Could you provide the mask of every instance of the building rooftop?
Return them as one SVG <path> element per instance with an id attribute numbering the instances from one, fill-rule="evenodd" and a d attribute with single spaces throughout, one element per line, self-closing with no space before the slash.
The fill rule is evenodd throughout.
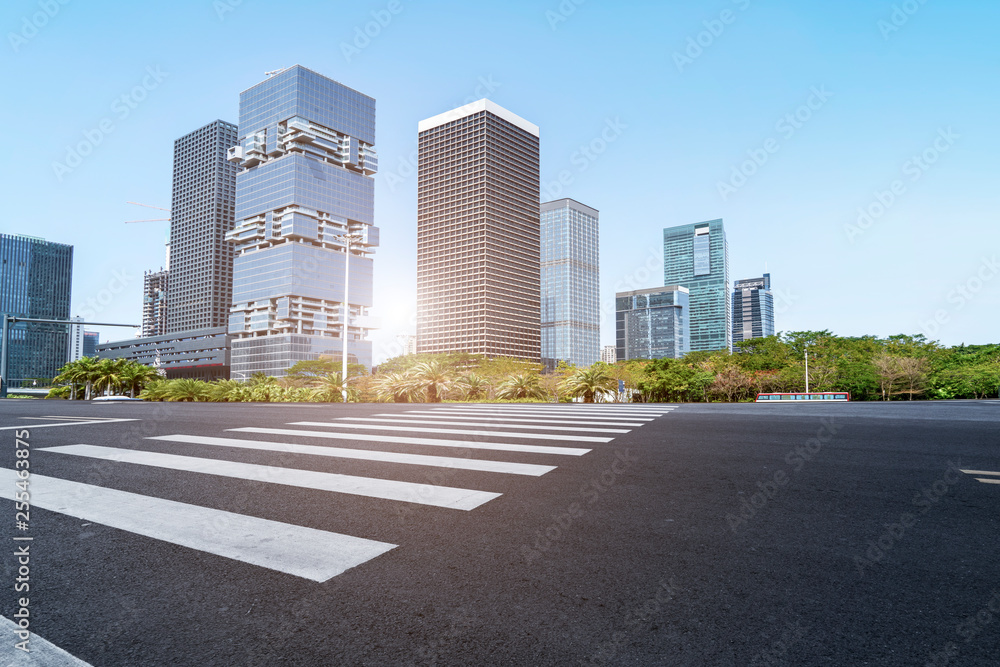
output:
<path id="1" fill-rule="evenodd" d="M 537 125 L 531 123 L 517 115 L 485 98 L 418 122 L 418 131 L 423 132 L 483 111 L 488 111 L 537 137 L 540 133 Z"/>

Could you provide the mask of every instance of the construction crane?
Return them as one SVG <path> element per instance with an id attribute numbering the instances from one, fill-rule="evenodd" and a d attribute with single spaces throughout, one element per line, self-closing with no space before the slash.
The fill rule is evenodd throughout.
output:
<path id="1" fill-rule="evenodd" d="M 149 205 L 131 201 L 127 201 L 126 203 L 160 210 L 170 213 L 170 209 L 166 209 L 161 207 Z M 168 222 L 172 219 L 168 217 L 169 218 L 151 219 L 145 219 L 124 221 L 127 223 L 125 224 L 132 223 L 143 222 L 162 221 L 166 221 Z"/>

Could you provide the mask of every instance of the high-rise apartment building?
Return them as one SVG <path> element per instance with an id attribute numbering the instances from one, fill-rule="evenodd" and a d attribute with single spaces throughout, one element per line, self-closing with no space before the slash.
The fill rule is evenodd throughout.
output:
<path id="1" fill-rule="evenodd" d="M 169 270 L 162 270 L 156 272 L 148 271 L 144 273 L 143 288 L 143 302 L 141 335 L 146 337 L 163 335 L 167 333 L 167 296 L 169 285 Z"/>
<path id="2" fill-rule="evenodd" d="M 684 285 L 690 292 L 690 351 L 732 350 L 731 316 L 729 290 L 728 245 L 726 239 L 723 221 L 720 219 L 664 229 L 663 237 L 664 251 L 664 285 Z"/>
<path id="3" fill-rule="evenodd" d="M 237 254 L 233 267 L 233 300 L 228 329 L 232 336 L 232 378 L 245 380 L 256 371 L 279 377 L 295 362 L 329 356 L 340 358 L 344 343 L 345 264 L 350 253 L 348 354 L 354 360 L 370 367 L 372 352 L 367 333 L 366 309 L 372 306 L 373 250 L 378 244 L 378 229 L 374 226 L 375 122 L 375 99 L 298 65 L 280 71 L 240 94 L 239 144 L 230 150 L 229 159 L 240 167 L 236 180 L 236 224 L 227 237 L 235 244 Z M 356 236 L 348 246 L 344 235 Z"/>
<path id="4" fill-rule="evenodd" d="M 608 364 L 615 364 L 617 361 L 617 348 L 613 345 L 607 345 L 602 347 L 601 354 L 601 362 Z"/>
<path id="5" fill-rule="evenodd" d="M 771 336 L 775 334 L 773 294 L 771 290 L 770 275 L 766 273 L 760 278 L 735 281 L 732 297 L 733 328 L 732 333 L 733 343 L 756 338 Z"/>
<path id="6" fill-rule="evenodd" d="M 600 320 L 599 305 L 599 212 L 572 199 L 565 198 L 540 204 L 541 265 L 541 347 L 543 364 L 551 371 L 561 360 L 575 366 L 589 366 L 598 361 Z"/>
<path id="7" fill-rule="evenodd" d="M 616 360 L 675 358 L 680 358 L 690 350 L 690 310 L 689 289 L 676 285 L 616 293 Z"/>
<path id="8" fill-rule="evenodd" d="M 235 165 L 227 161 L 227 151 L 237 143 L 237 126 L 221 120 L 217 120 L 176 140 L 174 146 L 173 183 L 171 210 L 170 261 L 169 289 L 166 293 L 166 330 L 154 332 L 146 328 L 146 303 L 144 298 L 143 335 L 156 335 L 223 326 L 227 324 L 232 295 L 232 269 L 234 253 L 232 245 L 226 242 L 225 236 L 233 228 L 235 200 Z M 160 325 L 150 325 L 156 330 Z"/>
<path id="9" fill-rule="evenodd" d="M 72 246 L 23 235 L 0 234 L 0 313 L 27 318 L 68 320 L 70 315 L 73 251 Z M 67 325 L 27 322 L 11 324 L 8 332 L 7 363 L 7 377 L 2 378 L 8 387 L 20 387 L 20 381 L 31 378 L 53 378 L 68 359 L 71 326 Z"/>
<path id="10" fill-rule="evenodd" d="M 492 357 L 505 356 L 537 361 L 541 359 L 540 318 L 539 141 L 538 127 L 485 98 L 418 123 L 419 139 L 417 247 L 417 348 L 419 353 L 466 352 Z"/>

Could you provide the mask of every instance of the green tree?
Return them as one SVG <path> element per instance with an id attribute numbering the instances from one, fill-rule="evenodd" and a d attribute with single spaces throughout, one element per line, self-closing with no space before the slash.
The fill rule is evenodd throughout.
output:
<path id="1" fill-rule="evenodd" d="M 540 399 L 545 397 L 545 393 L 539 382 L 539 375 L 532 373 L 520 373 L 512 376 L 501 382 L 497 389 L 497 397 L 505 400 L 528 399 Z"/>
<path id="2" fill-rule="evenodd" d="M 462 376 L 455 381 L 454 386 L 462 392 L 462 397 L 466 400 L 478 400 L 488 397 L 492 388 L 489 382 L 481 376 L 473 372 Z"/>
<path id="3" fill-rule="evenodd" d="M 420 392 L 414 385 L 411 377 L 405 373 L 394 372 L 384 373 L 380 372 L 373 382 L 373 387 L 377 398 L 382 401 L 401 403 L 414 402 Z"/>
<path id="4" fill-rule="evenodd" d="M 595 397 L 604 392 L 614 392 L 617 388 L 617 382 L 605 365 L 595 365 L 588 368 L 577 369 L 562 382 L 562 389 L 571 397 L 583 397 L 585 403 L 595 403 Z"/>
<path id="5" fill-rule="evenodd" d="M 409 377 L 413 387 L 418 390 L 423 390 L 426 395 L 426 401 L 430 403 L 439 403 L 452 383 L 451 374 L 448 368 L 442 363 L 436 360 L 432 360 L 415 364 L 409 371 Z"/>

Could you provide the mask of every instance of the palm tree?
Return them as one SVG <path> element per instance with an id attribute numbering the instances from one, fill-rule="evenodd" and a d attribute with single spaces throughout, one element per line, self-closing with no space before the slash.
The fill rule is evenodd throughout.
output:
<path id="1" fill-rule="evenodd" d="M 123 367 L 120 374 L 122 387 L 128 389 L 130 397 L 134 398 L 137 391 L 141 391 L 143 387 L 161 377 L 157 369 L 132 361 L 128 361 Z"/>
<path id="2" fill-rule="evenodd" d="M 201 401 L 207 400 L 209 396 L 208 383 L 202 381 L 189 378 L 178 378 L 165 382 L 166 386 L 163 389 L 165 400 L 170 401 L 186 402 Z"/>
<path id="3" fill-rule="evenodd" d="M 596 394 L 612 391 L 616 388 L 616 380 L 611 376 L 606 367 L 596 366 L 578 369 L 562 383 L 563 390 L 570 396 L 575 397 L 582 396 L 585 403 L 594 403 Z"/>
<path id="4" fill-rule="evenodd" d="M 171 381 L 162 379 L 156 380 L 146 385 L 144 389 L 140 392 L 139 398 L 150 401 L 162 401 L 166 399 L 167 389 L 170 385 Z"/>
<path id="5" fill-rule="evenodd" d="M 217 402 L 240 402 L 248 400 L 249 396 L 249 392 L 245 384 L 236 380 L 218 380 L 207 387 L 207 393 L 206 400 Z"/>
<path id="6" fill-rule="evenodd" d="M 99 374 L 98 368 L 100 361 L 97 357 L 82 357 L 74 362 L 77 366 L 77 375 L 78 381 L 84 383 L 85 387 L 85 400 L 91 400 L 95 381 Z"/>
<path id="7" fill-rule="evenodd" d="M 309 383 L 314 387 L 313 394 L 314 400 L 325 402 L 343 402 L 343 390 L 347 388 L 349 396 L 353 393 L 350 388 L 345 387 L 345 383 L 341 379 L 341 373 L 335 372 L 330 372 L 311 379 Z"/>
<path id="8" fill-rule="evenodd" d="M 70 391 L 69 400 L 76 400 L 77 391 L 81 383 L 86 382 L 78 359 L 74 361 L 69 362 L 59 369 L 58 375 L 52 380 L 53 384 L 68 384 Z"/>
<path id="9" fill-rule="evenodd" d="M 441 402 L 442 397 L 452 382 L 448 369 L 436 360 L 415 364 L 409 371 L 409 375 L 412 380 L 414 388 L 418 390 L 425 390 L 427 402 L 432 403 Z"/>
<path id="10" fill-rule="evenodd" d="M 463 397 L 468 400 L 474 400 L 488 396 L 491 386 L 487 379 L 472 372 L 456 380 L 455 385 L 463 391 Z"/>
<path id="11" fill-rule="evenodd" d="M 542 398 L 546 395 L 539 383 L 539 375 L 528 373 L 514 375 L 509 377 L 498 386 L 497 397 L 506 400 L 533 398 Z"/>
<path id="12" fill-rule="evenodd" d="M 109 391 L 117 389 L 122 385 L 122 376 L 127 360 L 119 358 L 117 359 L 101 359 L 98 363 L 94 380 L 94 388 L 98 391 L 105 390 Z"/>
<path id="13" fill-rule="evenodd" d="M 418 390 L 415 386 L 411 377 L 403 373 L 385 373 L 377 377 L 373 383 L 373 387 L 379 400 L 400 403 L 414 402 Z"/>

